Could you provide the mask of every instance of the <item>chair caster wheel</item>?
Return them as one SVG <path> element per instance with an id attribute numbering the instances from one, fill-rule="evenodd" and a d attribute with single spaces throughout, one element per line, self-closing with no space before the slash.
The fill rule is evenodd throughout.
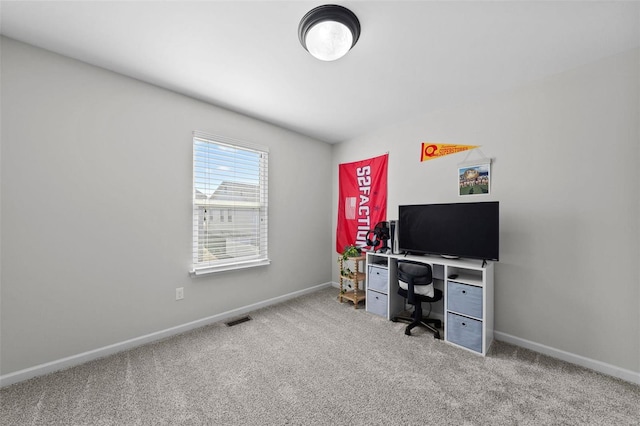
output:
<path id="1" fill-rule="evenodd" d="M 398 320 L 397 318 L 392 318 L 391 321 L 395 323 L 399 321 Z"/>
<path id="2" fill-rule="evenodd" d="M 440 336 L 438 332 L 437 334 L 434 334 L 434 338 L 438 340 L 440 340 Z"/>
<path id="3" fill-rule="evenodd" d="M 405 330 L 405 335 L 410 336 L 411 336 L 411 331 L 409 330 Z"/>

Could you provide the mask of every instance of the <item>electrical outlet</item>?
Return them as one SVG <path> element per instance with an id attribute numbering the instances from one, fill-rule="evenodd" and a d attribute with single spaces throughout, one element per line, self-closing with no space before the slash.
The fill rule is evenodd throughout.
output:
<path id="1" fill-rule="evenodd" d="M 182 300 L 184 297 L 184 288 L 182 287 L 178 288 L 176 288 L 176 300 Z"/>

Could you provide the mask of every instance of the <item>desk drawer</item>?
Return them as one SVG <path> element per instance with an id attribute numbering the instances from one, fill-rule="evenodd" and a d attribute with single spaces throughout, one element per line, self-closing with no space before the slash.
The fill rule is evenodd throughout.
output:
<path id="1" fill-rule="evenodd" d="M 446 329 L 447 333 L 447 340 L 451 342 L 467 348 L 477 352 L 482 353 L 482 322 L 474 319 L 454 314 L 449 312 L 447 315 Z"/>
<path id="2" fill-rule="evenodd" d="M 372 265 L 368 267 L 367 281 L 368 279 L 368 289 L 375 290 L 387 294 L 388 292 L 388 269 Z"/>
<path id="3" fill-rule="evenodd" d="M 387 303 L 388 299 L 387 295 L 372 290 L 368 290 L 366 300 L 366 311 L 383 317 L 387 319 Z"/>
<path id="4" fill-rule="evenodd" d="M 482 297 L 483 289 L 479 287 L 448 281 L 447 286 L 447 310 L 481 319 L 483 318 L 483 310 Z"/>

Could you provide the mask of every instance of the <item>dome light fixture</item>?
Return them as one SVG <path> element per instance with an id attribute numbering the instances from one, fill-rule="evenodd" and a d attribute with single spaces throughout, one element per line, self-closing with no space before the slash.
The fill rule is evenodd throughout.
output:
<path id="1" fill-rule="evenodd" d="M 300 22 L 298 30 L 299 39 L 303 47 L 312 55 L 321 61 L 333 61 L 345 55 L 356 43 L 360 34 L 360 23 L 355 14 L 345 7 L 337 5 L 322 5 L 311 10 L 304 16 Z"/>

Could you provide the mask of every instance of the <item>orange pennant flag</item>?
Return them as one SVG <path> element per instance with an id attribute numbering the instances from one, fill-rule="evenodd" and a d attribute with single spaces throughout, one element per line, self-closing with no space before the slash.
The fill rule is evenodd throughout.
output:
<path id="1" fill-rule="evenodd" d="M 433 143 L 427 142 L 423 142 L 422 145 L 421 158 L 421 162 L 448 155 L 476 148 L 480 146 L 468 145 L 446 144 Z"/>

